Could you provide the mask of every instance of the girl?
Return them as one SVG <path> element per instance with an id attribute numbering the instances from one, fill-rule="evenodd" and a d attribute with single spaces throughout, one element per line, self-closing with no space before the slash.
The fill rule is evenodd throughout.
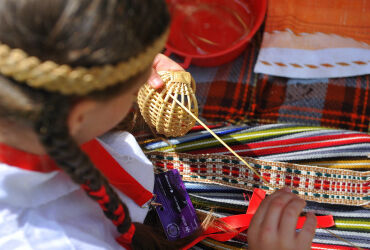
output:
<path id="1" fill-rule="evenodd" d="M 169 16 L 163 0 L 150 0 L 144 1 L 124 0 L 1 0 L 0 5 L 0 216 L 0 249 L 117 249 L 121 247 L 140 249 L 178 249 L 193 237 L 177 242 L 168 242 L 153 229 L 142 224 L 147 212 L 145 195 L 153 189 L 153 174 L 151 164 L 145 157 L 132 136 L 126 133 L 107 133 L 98 142 L 92 139 L 107 132 L 126 116 L 137 91 L 150 75 L 152 85 L 157 88 L 162 84 L 153 70 L 179 70 L 178 66 L 159 54 L 153 64 L 154 57 L 162 49 L 168 33 Z M 268 230 L 273 237 L 264 243 L 277 246 L 284 236 L 295 242 L 309 246 L 314 226 L 314 219 L 307 220 L 307 227 L 297 237 L 292 230 L 279 233 L 280 218 L 292 225 L 304 203 L 288 192 L 280 191 L 262 204 L 251 226 L 251 246 L 258 249 L 264 230 Z M 107 169 L 111 156 L 123 167 Z M 124 167 L 124 177 L 120 179 Z M 106 179 L 101 172 L 107 175 Z"/>

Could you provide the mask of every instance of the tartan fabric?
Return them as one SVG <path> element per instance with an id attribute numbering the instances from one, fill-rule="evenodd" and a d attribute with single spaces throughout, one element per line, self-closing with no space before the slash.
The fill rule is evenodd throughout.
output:
<path id="1" fill-rule="evenodd" d="M 187 70 L 192 73 L 197 85 L 196 95 L 199 103 L 199 115 L 210 122 L 223 121 L 265 124 L 270 123 L 293 123 L 346 129 L 366 132 L 370 132 L 370 75 L 344 78 L 304 79 L 295 79 L 257 74 L 253 72 L 261 42 L 261 32 L 259 32 L 252 41 L 243 54 L 232 62 L 218 67 L 211 67 L 207 68 L 192 66 Z"/>

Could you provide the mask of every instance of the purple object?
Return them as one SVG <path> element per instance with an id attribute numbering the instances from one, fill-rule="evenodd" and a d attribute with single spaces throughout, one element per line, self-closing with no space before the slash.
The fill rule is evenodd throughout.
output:
<path id="1" fill-rule="evenodd" d="M 199 221 L 196 215 L 195 210 L 177 169 L 155 175 L 155 180 L 154 193 L 156 196 L 156 202 L 161 204 L 161 206 L 157 206 L 156 210 L 168 239 L 171 240 L 176 240 L 190 235 L 199 228 Z"/>

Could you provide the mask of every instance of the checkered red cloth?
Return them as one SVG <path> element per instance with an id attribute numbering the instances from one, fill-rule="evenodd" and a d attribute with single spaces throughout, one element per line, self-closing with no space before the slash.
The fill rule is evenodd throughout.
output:
<path id="1" fill-rule="evenodd" d="M 294 123 L 347 129 L 365 132 L 370 132 L 370 75 L 344 78 L 300 79 L 277 77 L 254 73 L 253 71 L 261 41 L 262 32 L 258 33 L 243 54 L 230 63 L 217 67 L 200 67 L 192 66 L 188 69 L 193 75 L 197 83 L 197 89 L 196 94 L 199 102 L 200 116 L 212 122 L 219 121 L 242 122 L 255 122 L 260 124 L 273 123 Z"/>

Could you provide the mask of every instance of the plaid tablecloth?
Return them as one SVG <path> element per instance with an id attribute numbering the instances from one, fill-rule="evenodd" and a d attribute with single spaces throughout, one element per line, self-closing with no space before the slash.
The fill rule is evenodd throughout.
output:
<path id="1" fill-rule="evenodd" d="M 230 63 L 217 67 L 202 67 L 192 66 L 188 69 L 192 74 L 197 83 L 196 95 L 199 102 L 200 116 L 211 122 L 221 121 L 267 124 L 276 123 L 293 123 L 355 130 L 365 132 L 370 132 L 370 75 L 344 78 L 302 79 L 295 79 L 257 74 L 253 72 L 262 38 L 261 30 L 255 37 L 244 53 Z"/>

